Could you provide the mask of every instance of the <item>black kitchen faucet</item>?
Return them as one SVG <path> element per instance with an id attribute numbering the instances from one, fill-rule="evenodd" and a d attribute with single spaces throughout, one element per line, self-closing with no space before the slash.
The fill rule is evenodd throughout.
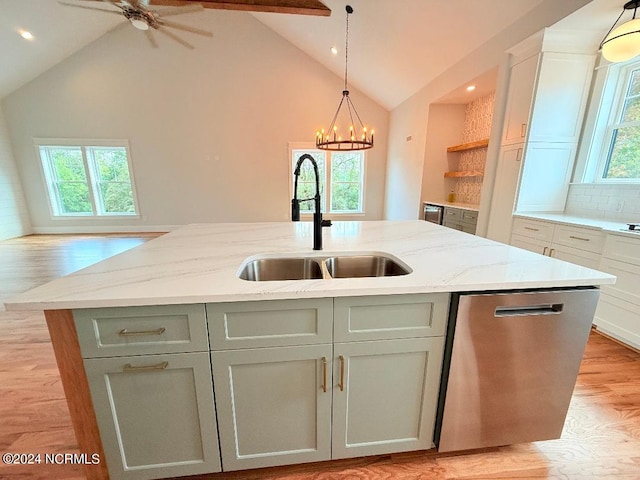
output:
<path id="1" fill-rule="evenodd" d="M 323 220 L 321 211 L 320 202 L 321 197 L 320 195 L 318 167 L 316 162 L 310 154 L 303 154 L 298 160 L 294 172 L 295 179 L 294 186 L 294 197 L 291 202 L 292 210 L 292 221 L 300 221 L 300 202 L 305 201 L 314 200 L 314 206 L 313 227 L 314 231 L 313 250 L 322 250 L 322 227 L 329 227 L 332 225 L 331 220 Z M 305 160 L 311 161 L 314 170 L 315 178 L 315 184 L 316 188 L 314 197 L 305 199 L 297 200 L 297 194 L 298 182 L 301 166 Z"/>

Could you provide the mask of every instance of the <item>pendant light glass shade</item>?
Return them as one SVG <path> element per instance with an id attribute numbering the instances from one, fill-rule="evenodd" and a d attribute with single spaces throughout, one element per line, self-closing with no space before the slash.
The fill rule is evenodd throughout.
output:
<path id="1" fill-rule="evenodd" d="M 640 54 L 640 19 L 636 19 L 636 11 L 640 4 L 640 0 L 634 0 L 626 3 L 623 8 L 622 12 L 600 45 L 603 57 L 610 62 L 622 62 L 630 59 Z M 633 18 L 625 23 L 616 27 L 616 25 L 626 10 L 633 10 Z"/>
<path id="2" fill-rule="evenodd" d="M 628 60 L 640 54 L 640 19 L 633 19 L 614 29 L 605 39 L 602 45 L 602 53 L 605 59 L 611 62 L 620 62 Z"/>

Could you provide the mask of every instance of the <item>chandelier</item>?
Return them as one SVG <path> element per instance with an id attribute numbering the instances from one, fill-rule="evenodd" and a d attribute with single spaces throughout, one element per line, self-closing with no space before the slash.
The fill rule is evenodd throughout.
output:
<path id="1" fill-rule="evenodd" d="M 633 0 L 624 4 L 622 12 L 605 37 L 600 46 L 604 58 L 611 62 L 620 62 L 628 60 L 640 54 L 640 19 L 636 19 L 636 11 L 640 5 L 640 0 Z M 626 10 L 633 10 L 633 15 L 632 19 L 616 28 L 616 25 Z"/>
<path id="2" fill-rule="evenodd" d="M 362 121 L 350 97 L 347 83 L 348 73 L 348 49 L 349 15 L 353 13 L 353 8 L 347 4 L 346 9 L 345 63 L 344 88 L 341 99 L 335 114 L 327 130 L 323 129 L 316 132 L 316 146 L 318 149 L 338 151 L 346 151 L 363 150 L 372 148 L 374 143 L 374 130 L 369 131 Z M 348 131 L 344 133 L 340 131 L 336 122 L 337 120 L 344 121 L 349 124 Z M 343 110 L 342 116 L 341 109 Z"/>

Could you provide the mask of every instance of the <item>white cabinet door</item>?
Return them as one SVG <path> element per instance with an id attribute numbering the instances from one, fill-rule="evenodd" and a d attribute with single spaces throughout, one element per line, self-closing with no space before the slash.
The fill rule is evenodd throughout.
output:
<path id="1" fill-rule="evenodd" d="M 544 52 L 541 59 L 535 95 L 533 101 L 533 110 L 528 142 L 558 142 L 577 143 L 580 135 L 584 110 L 586 105 L 596 55 L 587 55 L 572 53 Z"/>
<path id="2" fill-rule="evenodd" d="M 221 471 L 211 375 L 208 352 L 88 359 L 84 362 L 111 479 L 148 479 L 200 474 Z"/>
<path id="3" fill-rule="evenodd" d="M 550 246 L 551 245 L 547 242 L 533 238 L 514 234 L 511 238 L 510 245 L 530 251 L 536 253 L 544 255 L 548 253 Z"/>
<path id="4" fill-rule="evenodd" d="M 598 269 L 600 264 L 600 255 L 595 253 L 566 246 L 557 244 L 552 244 L 548 254 L 551 257 L 593 269 Z"/>
<path id="5" fill-rule="evenodd" d="M 308 346 L 280 347 L 212 352 L 216 404 L 218 413 L 223 470 L 228 471 L 327 460 L 331 458 L 331 345 L 312 345 Z"/>
<path id="6" fill-rule="evenodd" d="M 487 237 L 493 240 L 508 243 L 510 236 L 514 209 L 522 162 L 523 144 L 501 147 L 498 163 L 491 205 Z"/>
<path id="7" fill-rule="evenodd" d="M 432 448 L 444 341 L 444 337 L 391 340 L 334 344 L 334 355 L 332 458 L 336 459 Z"/>
<path id="8" fill-rule="evenodd" d="M 515 65 L 511 68 L 503 128 L 503 133 L 502 144 L 507 145 L 524 142 L 525 140 L 531 107 L 534 87 L 538 65 L 538 61 L 539 55 L 534 55 Z"/>
<path id="9" fill-rule="evenodd" d="M 525 149 L 524 162 L 518 197 L 517 210 L 525 212 L 560 212 L 564 211 L 575 155 L 576 143 L 534 143 L 530 142 Z"/>

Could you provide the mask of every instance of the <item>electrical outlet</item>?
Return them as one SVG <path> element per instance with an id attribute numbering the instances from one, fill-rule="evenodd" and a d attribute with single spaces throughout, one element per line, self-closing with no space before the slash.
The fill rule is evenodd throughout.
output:
<path id="1" fill-rule="evenodd" d="M 615 212 L 619 213 L 622 212 L 622 211 L 624 207 L 624 200 L 619 200 L 616 206 L 615 211 Z"/>

